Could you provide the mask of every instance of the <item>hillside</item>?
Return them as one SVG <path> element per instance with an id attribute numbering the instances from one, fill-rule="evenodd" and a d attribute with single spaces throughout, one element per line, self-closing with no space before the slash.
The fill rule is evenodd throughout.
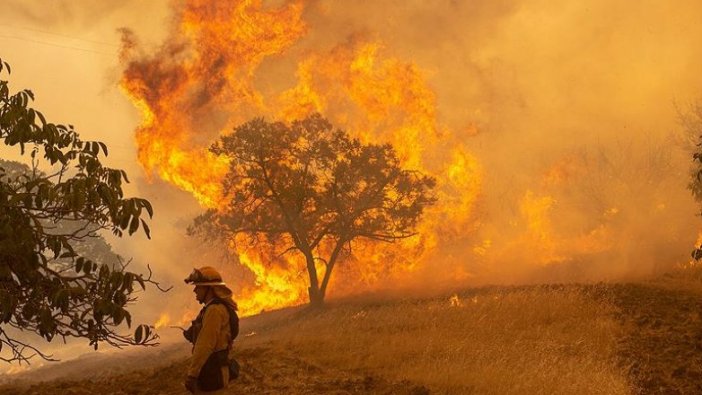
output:
<path id="1" fill-rule="evenodd" d="M 700 322 L 702 301 L 699 282 L 670 276 L 651 282 L 613 284 L 488 287 L 421 299 L 404 298 L 360 299 L 334 302 L 324 311 L 293 309 L 265 314 L 242 321 L 242 334 L 236 345 L 236 356 L 242 367 L 242 376 L 228 389 L 231 394 L 265 393 L 320 394 L 450 394 L 561 393 L 565 394 L 702 393 L 702 326 Z M 83 366 L 83 379 L 44 375 L 48 382 L 0 387 L 2 394 L 184 394 L 182 379 L 187 365 L 185 344 L 159 350 L 144 350 L 130 363 L 114 359 L 113 365 L 129 366 L 134 370 L 105 375 L 106 362 Z"/>

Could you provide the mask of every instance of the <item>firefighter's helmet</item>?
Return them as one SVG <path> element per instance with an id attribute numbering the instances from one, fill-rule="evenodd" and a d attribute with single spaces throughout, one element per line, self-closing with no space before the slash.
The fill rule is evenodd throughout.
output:
<path id="1" fill-rule="evenodd" d="M 198 269 L 194 269 L 192 273 L 184 280 L 186 283 L 197 286 L 212 286 L 227 285 L 222 281 L 222 277 L 220 274 L 215 268 L 209 266 L 205 266 Z"/>

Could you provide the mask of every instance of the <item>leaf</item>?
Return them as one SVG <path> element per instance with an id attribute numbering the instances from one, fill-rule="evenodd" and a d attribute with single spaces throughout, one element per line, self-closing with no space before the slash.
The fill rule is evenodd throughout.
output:
<path id="1" fill-rule="evenodd" d="M 144 328 L 143 330 L 144 325 L 140 325 L 136 328 L 135 333 L 135 342 L 140 345 L 143 337 Z"/>
<path id="2" fill-rule="evenodd" d="M 120 308 L 116 308 L 112 316 L 114 321 L 115 325 L 120 325 L 124 318 L 125 318 L 124 311 L 124 310 Z"/>
<path id="3" fill-rule="evenodd" d="M 141 222 L 144 229 L 144 231 L 148 239 L 151 239 L 150 233 L 150 229 L 149 227 L 143 219 L 141 219 Z"/>
<path id="4" fill-rule="evenodd" d="M 118 289 L 122 283 L 122 278 L 123 280 L 122 273 L 117 271 L 116 271 L 111 274 L 110 279 L 110 283 L 112 287 L 112 289 Z"/>
<path id="5" fill-rule="evenodd" d="M 126 305 L 127 301 L 127 296 L 123 293 L 121 293 L 125 291 L 118 291 L 120 292 L 116 292 L 113 298 L 114 303 L 118 306 L 122 306 Z"/>
<path id="6" fill-rule="evenodd" d="M 154 217 L 153 216 L 153 208 L 151 204 L 148 200 L 144 199 L 140 199 L 141 202 L 143 207 L 146 209 L 148 213 L 150 218 Z"/>
<path id="7" fill-rule="evenodd" d="M 131 285 L 133 281 L 133 276 L 131 273 L 127 272 L 123 275 L 122 279 L 122 283 L 120 289 L 119 287 L 120 292 L 123 292 L 127 290 Z"/>
<path id="8" fill-rule="evenodd" d="M 61 240 L 59 240 L 59 236 L 52 236 L 54 237 L 47 238 L 47 239 L 46 243 L 48 248 L 53 252 L 54 252 L 54 259 L 55 259 L 60 255 L 61 249 Z"/>
<path id="9" fill-rule="evenodd" d="M 98 142 L 99 146 L 101 147 L 103 151 L 105 156 L 108 156 L 108 152 L 106 144 L 105 144 L 102 142 Z"/>
<path id="10" fill-rule="evenodd" d="M 59 308 L 64 312 L 67 310 L 69 301 L 69 291 L 66 289 L 62 289 L 57 292 L 57 293 L 54 299 L 54 307 L 58 307 Z"/>
<path id="11" fill-rule="evenodd" d="M 128 183 L 130 182 L 127 176 L 127 174 L 124 170 L 120 170 L 120 172 L 125 181 Z"/>
<path id="12" fill-rule="evenodd" d="M 35 110 L 30 108 L 27 112 L 27 119 L 31 125 L 35 123 L 36 114 Z"/>
<path id="13" fill-rule="evenodd" d="M 122 229 L 126 229 L 129 225 L 129 221 L 131 216 L 127 213 L 124 213 L 120 220 L 119 227 Z"/>
<path id="14" fill-rule="evenodd" d="M 98 185 L 97 190 L 99 195 L 102 199 L 105 204 L 109 205 L 113 202 L 113 198 L 109 189 L 105 184 L 102 184 Z"/>
<path id="15" fill-rule="evenodd" d="M 140 274 L 136 279 L 136 280 L 140 285 L 142 288 L 142 290 L 145 290 L 145 283 L 142 276 Z"/>
<path id="16" fill-rule="evenodd" d="M 88 275 L 89 274 L 94 270 L 93 267 L 93 262 L 90 260 L 86 260 L 83 269 L 84 274 Z"/>
<path id="17" fill-rule="evenodd" d="M 129 234 L 131 235 L 136 232 L 137 229 L 138 231 L 139 223 L 139 219 L 137 216 L 133 216 L 131 222 L 129 226 Z"/>
<path id="18" fill-rule="evenodd" d="M 82 270 L 84 262 L 84 258 L 83 257 L 79 257 L 76 261 L 75 270 L 76 273 L 80 273 Z"/>
<path id="19" fill-rule="evenodd" d="M 47 124 L 46 120 L 44 116 L 41 112 L 37 111 L 36 110 L 36 115 L 38 116 L 42 123 L 42 127 L 46 125 Z"/>

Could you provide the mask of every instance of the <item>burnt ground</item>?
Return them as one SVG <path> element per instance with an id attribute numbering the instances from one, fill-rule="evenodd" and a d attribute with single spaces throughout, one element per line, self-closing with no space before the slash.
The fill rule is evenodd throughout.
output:
<path id="1" fill-rule="evenodd" d="M 404 381 L 392 382 L 371 375 L 355 374 L 327 367 L 323 367 L 308 363 L 291 354 L 264 347 L 241 349 L 236 355 L 241 367 L 241 375 L 227 390 L 226 394 L 332 394 L 336 395 L 357 394 L 381 394 L 422 395 L 429 394 L 428 389 Z M 0 394 L 30 395 L 59 394 L 63 395 L 112 394 L 139 394 L 144 395 L 169 394 L 188 394 L 183 387 L 183 379 L 186 373 L 187 361 L 181 361 L 159 369 L 152 369 L 114 376 L 98 380 L 54 381 L 21 388 L 0 387 Z"/>
<path id="2" fill-rule="evenodd" d="M 619 344 L 620 363 L 628 371 L 633 393 L 638 394 L 702 394 L 702 295 L 685 291 L 668 289 L 652 284 L 615 284 L 607 287 L 610 300 L 619 308 L 617 317 L 627 329 Z"/>

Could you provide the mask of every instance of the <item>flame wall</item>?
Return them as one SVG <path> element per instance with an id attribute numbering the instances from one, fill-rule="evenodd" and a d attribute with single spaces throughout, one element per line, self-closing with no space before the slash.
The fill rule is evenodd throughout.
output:
<path id="1" fill-rule="evenodd" d="M 440 201 L 420 226 L 421 237 L 393 246 L 366 244 L 338 268 L 330 292 L 336 296 L 380 286 L 437 283 L 463 285 L 490 282 L 589 280 L 648 274 L 684 259 L 696 236 L 695 206 L 686 189 L 690 147 L 670 131 L 676 130 L 675 98 L 686 103 L 696 98 L 702 55 L 697 51 L 702 31 L 695 19 L 702 7 L 694 2 L 650 2 L 632 9 L 627 2 L 478 1 L 474 2 L 415 1 L 360 3 L 321 1 L 248 1 L 220 2 L 190 1 L 172 3 L 174 22 L 164 40 L 154 48 L 138 42 L 138 35 L 123 30 L 123 88 L 143 115 L 136 133 L 140 161 L 148 173 L 191 193 L 205 208 L 220 206 L 219 183 L 227 165 L 205 151 L 218 134 L 255 116 L 290 120 L 318 110 L 336 125 L 367 141 L 392 142 L 406 165 L 438 176 Z M 236 251 L 231 275 L 237 279 L 239 299 L 246 313 L 303 302 L 306 297 L 305 275 L 297 260 L 271 261 L 261 251 Z"/>

